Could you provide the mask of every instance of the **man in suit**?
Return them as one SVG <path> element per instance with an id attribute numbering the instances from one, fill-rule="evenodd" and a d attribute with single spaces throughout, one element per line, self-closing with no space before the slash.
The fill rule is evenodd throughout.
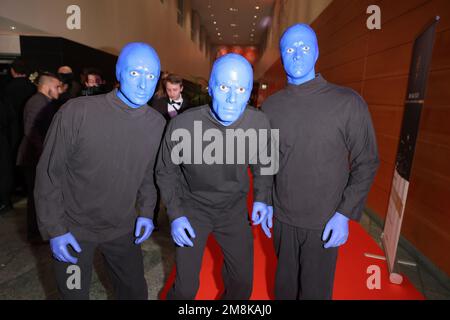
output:
<path id="1" fill-rule="evenodd" d="M 182 95 L 183 89 L 183 81 L 181 77 L 175 74 L 169 74 L 162 80 L 162 84 L 165 92 L 164 96 L 158 98 L 154 98 L 150 103 L 153 107 L 155 109 L 161 113 L 167 121 L 168 121 L 184 111 L 189 107 L 189 103 L 187 99 Z M 154 212 L 154 221 L 156 230 L 158 230 L 158 225 L 157 221 L 159 213 L 160 205 L 160 192 L 158 191 L 157 203 Z"/>
<path id="2" fill-rule="evenodd" d="M 0 178 L 0 215 L 4 213 L 9 212 L 12 208 L 11 195 L 13 186 L 14 178 L 13 147 L 16 143 L 16 140 L 18 136 L 17 131 L 17 119 L 12 105 L 8 103 L 4 102 L 2 98 L 0 98 Z"/>
<path id="3" fill-rule="evenodd" d="M 52 121 L 53 117 L 57 110 L 54 102 L 58 99 L 62 83 L 56 75 L 49 73 L 43 73 L 39 76 L 37 92 L 26 103 L 24 109 L 24 134 L 18 152 L 16 164 L 22 168 L 24 175 L 27 188 L 27 238 L 32 243 L 39 244 L 42 240 L 39 233 L 36 217 L 36 213 L 34 197 L 34 191 L 36 171 L 36 167 L 42 153 L 46 134 Z"/>
<path id="4" fill-rule="evenodd" d="M 169 74 L 163 82 L 163 85 L 165 89 L 166 96 L 160 98 L 153 101 L 152 106 L 158 111 L 168 120 L 176 116 L 181 113 L 189 107 L 189 103 L 186 98 L 182 95 L 183 89 L 183 81 L 181 77 L 177 75 L 173 74 Z"/>
<path id="5" fill-rule="evenodd" d="M 14 112 L 14 117 L 13 138 L 11 148 L 12 161 L 15 162 L 17 155 L 19 146 L 24 135 L 24 110 L 26 102 L 36 93 L 36 86 L 30 81 L 29 77 L 31 70 L 27 63 L 23 60 L 19 58 L 13 62 L 10 68 L 10 72 L 12 79 L 0 93 L 0 96 L 5 104 L 10 106 L 12 111 Z M 11 194 L 17 189 L 26 191 L 26 185 L 21 171 L 18 167 L 14 166 L 13 181 L 6 193 Z M 10 204 L 10 200 L 6 201 Z"/>

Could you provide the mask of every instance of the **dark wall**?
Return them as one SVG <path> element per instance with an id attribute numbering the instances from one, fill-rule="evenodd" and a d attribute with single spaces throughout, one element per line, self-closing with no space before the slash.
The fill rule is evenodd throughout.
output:
<path id="1" fill-rule="evenodd" d="M 72 67 L 74 73 L 78 76 L 85 67 L 94 67 L 101 70 L 106 81 L 110 84 L 114 83 L 115 79 L 115 67 L 117 56 L 59 37 L 22 36 L 20 36 L 21 53 L 21 57 L 27 61 L 34 70 L 56 72 L 58 67 L 65 65 Z"/>
<path id="2" fill-rule="evenodd" d="M 103 72 L 103 76 L 110 88 L 115 82 L 115 68 L 117 56 L 59 37 L 20 36 L 21 52 L 21 57 L 29 63 L 32 70 L 56 72 L 58 68 L 63 65 L 67 65 L 71 67 L 78 80 L 80 74 L 85 67 L 92 67 L 99 69 Z M 200 104 L 207 103 L 207 98 L 202 90 L 200 85 L 184 79 L 184 93 L 196 104 Z"/>

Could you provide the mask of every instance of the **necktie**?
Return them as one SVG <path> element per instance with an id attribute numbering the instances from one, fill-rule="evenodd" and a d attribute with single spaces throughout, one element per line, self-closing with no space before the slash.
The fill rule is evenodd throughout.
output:
<path id="1" fill-rule="evenodd" d="M 179 110 L 181 106 L 182 102 L 177 102 L 173 100 L 170 100 L 169 103 L 171 105 L 177 110 Z"/>

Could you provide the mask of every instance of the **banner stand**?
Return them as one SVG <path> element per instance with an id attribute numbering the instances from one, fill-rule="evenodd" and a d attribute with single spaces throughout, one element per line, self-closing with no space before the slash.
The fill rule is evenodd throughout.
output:
<path id="1" fill-rule="evenodd" d="M 390 274 L 389 279 L 391 283 L 398 284 L 402 284 L 403 278 L 397 271 L 398 269 L 397 263 L 402 263 L 396 259 L 398 245 L 407 198 L 410 181 L 410 177 L 420 122 L 421 112 L 423 108 L 429 71 L 434 43 L 436 26 L 440 19 L 439 15 L 432 18 L 432 20 L 416 38 L 414 44 L 408 82 L 408 86 L 399 143 L 397 152 L 395 169 L 392 184 L 384 228 L 381 239 L 385 257 L 366 253 L 364 256 L 381 260 L 386 260 Z M 403 264 L 416 266 L 414 263 L 402 261 Z"/>

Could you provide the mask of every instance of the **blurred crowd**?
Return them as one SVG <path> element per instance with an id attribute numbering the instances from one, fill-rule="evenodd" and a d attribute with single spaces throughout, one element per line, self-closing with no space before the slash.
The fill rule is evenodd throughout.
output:
<path id="1" fill-rule="evenodd" d="M 70 99 L 82 96 L 90 96 L 104 94 L 119 86 L 115 83 L 110 84 L 105 81 L 101 70 L 94 68 L 85 68 L 78 77 L 69 65 L 61 66 L 54 72 L 32 72 L 24 60 L 16 59 L 9 68 L 10 78 L 0 89 L 0 215 L 13 209 L 13 202 L 27 196 L 27 220 L 28 226 L 27 233 L 29 241 L 39 243 L 41 240 L 37 226 L 33 192 L 35 183 L 36 168 L 42 151 L 46 135 L 54 116 L 60 107 Z M 183 80 L 180 76 L 166 72 L 162 72 L 156 93 L 148 104 L 162 114 L 168 121 L 192 106 L 188 98 L 183 92 Z M 156 229 L 159 207 L 159 191 L 158 201 L 155 211 L 155 223 Z"/>
<path id="2" fill-rule="evenodd" d="M 0 88 L 0 214 L 7 212 L 12 209 L 14 198 L 26 196 L 32 200 L 35 170 L 47 131 L 54 115 L 62 105 L 70 99 L 81 96 L 88 96 L 106 93 L 112 89 L 114 85 L 108 85 L 103 78 L 101 70 L 94 68 L 85 68 L 79 76 L 75 75 L 70 66 L 60 66 L 56 72 L 47 72 L 33 73 L 25 61 L 17 58 L 10 66 L 10 80 Z M 31 241 L 39 233 L 34 218 L 29 219 L 28 234 Z M 29 215 L 34 216 L 33 201 L 28 201 L 28 207 Z"/>

